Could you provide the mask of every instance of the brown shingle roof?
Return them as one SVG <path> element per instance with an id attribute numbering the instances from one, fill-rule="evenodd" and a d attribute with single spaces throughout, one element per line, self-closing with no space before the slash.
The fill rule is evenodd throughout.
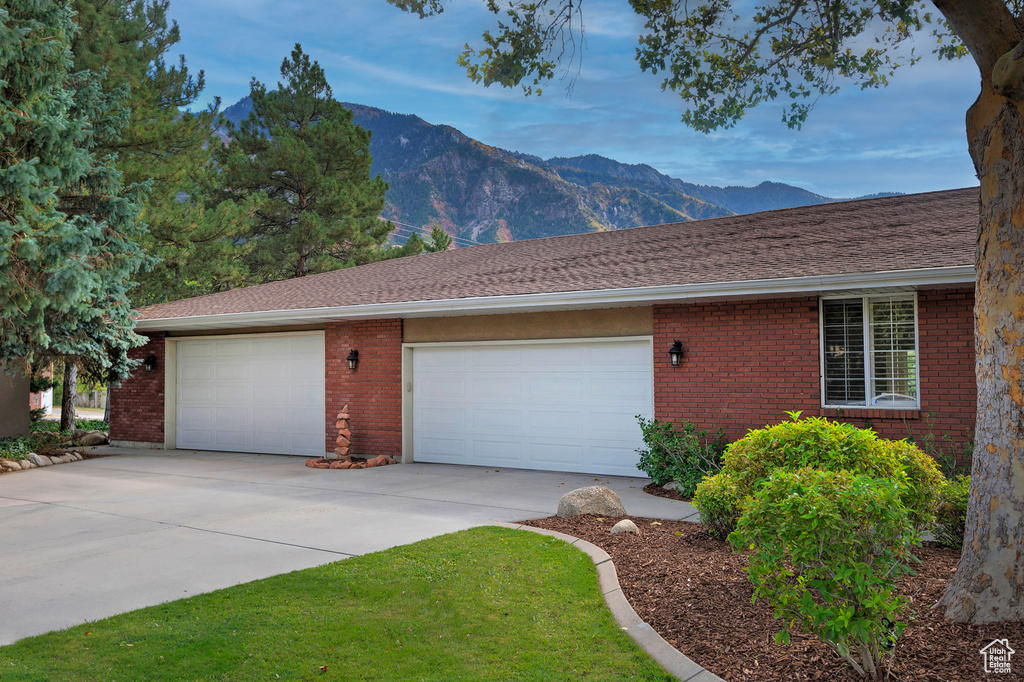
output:
<path id="1" fill-rule="evenodd" d="M 977 187 L 904 196 L 836 203 L 689 222 L 479 246 L 386 261 L 358 267 L 151 306 L 140 310 L 142 320 L 270 311 L 512 295 L 744 281 L 973 265 L 979 212 Z"/>

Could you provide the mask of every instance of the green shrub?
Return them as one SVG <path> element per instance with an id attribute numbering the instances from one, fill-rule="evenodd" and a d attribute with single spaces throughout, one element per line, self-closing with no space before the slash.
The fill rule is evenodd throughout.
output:
<path id="1" fill-rule="evenodd" d="M 925 428 L 916 434 L 913 427 L 904 420 L 907 431 L 907 440 L 915 445 L 935 460 L 944 476 L 950 479 L 960 475 L 969 474 L 973 457 L 974 441 L 973 434 L 968 430 L 966 441 L 957 443 L 947 431 L 938 437 L 934 432 L 935 424 L 935 412 L 928 412 L 925 416 Z"/>
<path id="2" fill-rule="evenodd" d="M 0 459 L 12 460 L 14 461 L 26 459 L 27 455 L 33 451 L 36 444 L 35 440 L 31 438 L 22 436 L 12 437 L 0 438 Z"/>
<path id="3" fill-rule="evenodd" d="M 712 535 L 724 540 L 734 529 L 739 517 L 742 499 L 739 495 L 738 488 L 731 474 L 727 472 L 722 472 L 716 475 L 706 478 L 697 485 L 692 501 L 695 508 L 699 511 L 702 524 L 706 526 Z"/>
<path id="4" fill-rule="evenodd" d="M 85 431 L 99 430 L 105 432 L 109 432 L 109 423 L 105 421 L 99 420 L 76 419 L 76 428 Z M 31 424 L 30 428 L 32 432 L 39 432 L 62 433 L 66 436 L 71 435 L 67 432 L 61 432 L 59 421 L 45 420 Z"/>
<path id="5" fill-rule="evenodd" d="M 680 485 L 679 492 L 685 497 L 692 496 L 696 487 L 703 479 L 720 471 L 722 455 L 725 448 L 725 432 L 720 428 L 715 439 L 710 439 L 706 431 L 698 430 L 695 424 L 685 421 L 677 430 L 671 422 L 646 421 L 642 416 L 637 416 L 647 448 L 638 450 L 640 458 L 637 468 L 646 473 L 659 486 L 677 480 Z"/>
<path id="6" fill-rule="evenodd" d="M 735 548 L 751 550 L 748 575 L 755 588 L 754 599 L 765 598 L 785 624 L 776 641 L 788 642 L 792 627 L 819 636 L 862 675 L 878 678 L 883 671 L 882 654 L 906 626 L 898 620 L 909 599 L 894 594 L 896 578 L 910 571 L 911 547 L 920 543 L 901 499 L 902 489 L 896 481 L 851 473 L 804 468 L 795 470 L 776 469 L 758 488 L 756 495 L 744 503 L 744 512 L 730 540 Z"/>
<path id="7" fill-rule="evenodd" d="M 104 432 L 109 432 L 109 423 L 105 421 L 93 419 L 92 420 L 82 419 L 78 419 L 76 422 L 76 428 L 85 431 L 91 431 L 96 430 Z"/>
<path id="8" fill-rule="evenodd" d="M 935 460 L 913 444 L 905 440 L 897 441 L 879 441 L 897 458 L 905 475 L 905 487 L 901 494 L 901 498 L 906 508 L 911 522 L 914 526 L 915 532 L 920 533 L 933 526 L 935 519 L 936 507 L 946 481 Z"/>
<path id="9" fill-rule="evenodd" d="M 759 484 L 777 470 L 794 470 L 806 467 L 833 472 L 846 471 L 894 481 L 901 487 L 903 503 L 916 530 L 920 532 L 933 524 L 935 505 L 944 479 L 933 461 L 909 442 L 883 440 L 871 431 L 817 417 L 799 420 L 799 413 L 793 413 L 794 420 L 750 432 L 743 438 L 729 445 L 723 457 L 722 471 L 730 474 L 737 489 L 737 503 L 754 494 Z M 731 515 L 718 513 L 715 518 L 720 521 Z M 742 510 L 736 509 L 731 517 L 738 518 Z"/>
<path id="10" fill-rule="evenodd" d="M 970 488 L 970 477 L 966 475 L 961 475 L 946 481 L 939 496 L 936 513 L 937 521 L 933 534 L 936 540 L 940 545 L 958 549 L 962 547 L 963 540 L 965 533 L 966 515 Z"/>
<path id="11" fill-rule="evenodd" d="M 728 447 L 723 460 L 723 470 L 732 472 L 745 495 L 751 493 L 757 482 L 765 478 L 777 468 L 794 469 L 805 467 L 834 471 L 846 470 L 887 478 L 898 476 L 900 465 L 892 455 L 879 446 L 879 437 L 872 431 L 818 417 L 800 420 L 796 419 L 749 432 L 745 437 L 733 443 Z"/>

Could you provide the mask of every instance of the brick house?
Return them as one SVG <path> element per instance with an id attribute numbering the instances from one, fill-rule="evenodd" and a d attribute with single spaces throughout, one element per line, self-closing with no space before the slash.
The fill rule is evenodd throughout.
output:
<path id="1" fill-rule="evenodd" d="M 111 393 L 111 439 L 136 446 L 314 455 L 333 449 L 335 416 L 344 404 L 351 405 L 354 453 L 401 456 L 404 460 L 634 475 L 640 436 L 636 415 L 726 429 L 730 438 L 785 418 L 787 409 L 869 425 L 888 438 L 929 429 L 967 440 L 975 418 L 973 290 L 979 190 L 969 189 L 830 204 L 699 221 L 473 247 L 406 258 L 152 306 L 141 310 L 137 328 L 150 342 L 132 353 L 150 365 Z M 669 352 L 678 340 L 683 354 L 675 365 Z"/>

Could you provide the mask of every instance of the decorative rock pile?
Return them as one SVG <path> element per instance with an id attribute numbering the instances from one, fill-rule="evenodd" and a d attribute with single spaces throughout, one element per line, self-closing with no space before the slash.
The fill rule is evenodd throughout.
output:
<path id="1" fill-rule="evenodd" d="M 339 455 L 337 459 L 318 458 L 306 460 L 305 465 L 310 468 L 327 469 L 361 469 L 388 465 L 397 463 L 395 459 L 382 455 L 367 459 L 356 459 L 350 454 L 351 448 L 351 436 L 349 407 L 347 403 L 337 415 L 336 427 L 338 431 L 335 452 Z"/>
<path id="2" fill-rule="evenodd" d="M 61 448 L 49 454 L 28 453 L 24 460 L 12 460 L 0 459 L 0 474 L 19 471 L 77 461 L 85 460 L 86 451 L 66 449 L 71 444 L 66 444 Z M 88 433 L 82 432 L 80 436 L 75 434 L 75 438 L 81 446 L 106 444 L 107 440 L 106 434 L 98 431 Z"/>

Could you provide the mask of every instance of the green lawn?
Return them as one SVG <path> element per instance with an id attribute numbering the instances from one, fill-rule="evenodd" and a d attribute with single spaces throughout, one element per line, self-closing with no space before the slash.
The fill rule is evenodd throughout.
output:
<path id="1" fill-rule="evenodd" d="M 233 587 L 24 640 L 0 649 L 0 680 L 458 680 L 671 679 L 615 623 L 599 593 L 594 566 L 585 554 L 558 540 L 529 532 L 487 527 L 442 536 L 410 545 Z"/>

